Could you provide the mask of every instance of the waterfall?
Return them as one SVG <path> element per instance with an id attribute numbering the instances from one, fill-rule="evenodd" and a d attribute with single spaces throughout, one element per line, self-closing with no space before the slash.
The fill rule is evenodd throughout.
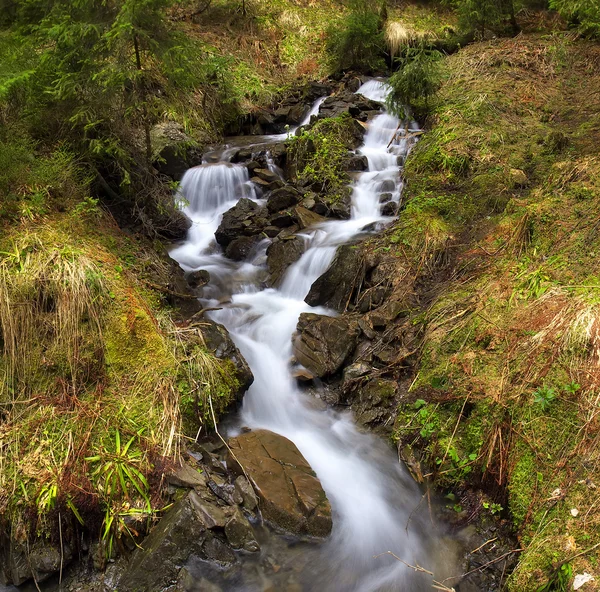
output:
<path id="1" fill-rule="evenodd" d="M 254 428 L 265 428 L 283 435 L 293 441 L 314 469 L 331 503 L 333 514 L 333 530 L 330 538 L 315 550 L 306 550 L 310 557 L 300 576 L 305 590 L 331 592 L 409 591 L 430 590 L 430 579 L 421 573 L 415 573 L 389 555 L 375 556 L 391 552 L 410 564 L 418 563 L 432 569 L 439 564 L 439 551 L 434 551 L 436 543 L 416 511 L 423 494 L 390 449 L 377 438 L 357 430 L 350 414 L 315 408 L 311 398 L 301 391 L 291 373 L 289 362 L 292 355 L 292 336 L 301 312 L 334 313 L 321 308 L 312 308 L 304 302 L 311 285 L 330 265 L 338 246 L 352 239 L 369 224 L 386 222 L 391 219 L 381 215 L 381 195 L 387 193 L 390 200 L 398 202 L 402 189 L 399 165 L 412 145 L 406 139 L 394 139 L 401 123 L 390 114 L 382 113 L 371 121 L 359 152 L 368 158 L 369 170 L 359 175 L 352 188 L 352 214 L 350 220 L 326 222 L 304 233 L 307 249 L 303 256 L 287 270 L 280 289 L 262 289 L 256 283 L 256 266 L 251 262 L 225 264 L 224 257 L 210 245 L 220 215 L 250 190 L 242 169 L 228 164 L 204 165 L 188 172 L 181 187 L 188 204 L 184 210 L 195 223 L 186 243 L 171 254 L 185 269 L 212 268 L 236 278 L 230 305 L 212 314 L 212 318 L 226 326 L 252 369 L 255 379 L 245 396 L 239 424 Z M 370 80 L 357 92 L 383 102 L 387 89 L 385 83 Z M 239 590 L 263 589 L 250 586 Z"/>

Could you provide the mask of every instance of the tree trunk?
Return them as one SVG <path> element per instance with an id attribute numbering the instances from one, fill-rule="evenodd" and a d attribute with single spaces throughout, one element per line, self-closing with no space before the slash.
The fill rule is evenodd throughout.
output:
<path id="1" fill-rule="evenodd" d="M 143 74 L 138 39 L 135 33 L 133 37 L 136 63 L 136 67 L 139 73 L 139 93 L 142 103 L 142 114 L 145 137 L 146 152 L 147 164 L 150 165 L 152 154 L 152 149 L 150 131 L 150 126 L 147 107 L 147 94 Z"/>

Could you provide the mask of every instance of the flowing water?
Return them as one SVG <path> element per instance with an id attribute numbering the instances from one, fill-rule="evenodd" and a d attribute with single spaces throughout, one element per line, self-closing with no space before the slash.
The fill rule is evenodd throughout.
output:
<path id="1" fill-rule="evenodd" d="M 309 307 L 304 300 L 313 282 L 328 269 L 338 246 L 392 220 L 381 215 L 380 193 L 388 192 L 397 203 L 401 198 L 400 165 L 415 139 L 390 141 L 400 122 L 384 111 L 370 122 L 360 152 L 368 158 L 369 168 L 353 182 L 351 219 L 344 221 L 329 221 L 303 233 L 308 248 L 300 260 L 289 268 L 279 289 L 262 289 L 268 239 L 259 245 L 249 260 L 238 264 L 225 258 L 213 237 L 223 213 L 244 196 L 260 202 L 244 167 L 226 162 L 232 151 L 223 151 L 223 161 L 189 169 L 182 182 L 183 209 L 193 222 L 187 241 L 170 253 L 186 271 L 205 269 L 211 273 L 211 282 L 204 290 L 203 304 L 210 307 L 227 301 L 221 310 L 211 313 L 213 319 L 226 325 L 256 377 L 244 400 L 237 426 L 269 429 L 292 440 L 315 470 L 331 502 L 334 526 L 331 536 L 324 543 L 309 543 L 273 535 L 263 545 L 262 556 L 244 560 L 250 566 L 227 583 L 227 590 L 293 590 L 347 592 L 431 590 L 431 576 L 415 572 L 386 552 L 391 552 L 409 564 L 426 566 L 439 579 L 455 571 L 453 546 L 433 527 L 422 492 L 388 446 L 377 438 L 357 430 L 351 415 L 316 406 L 315 398 L 300 389 L 291 373 L 292 337 L 300 314 L 308 311 L 334 315 L 333 311 Z M 382 82 L 369 81 L 357 92 L 382 102 L 387 88 Z M 289 566 L 278 574 L 264 568 L 266 552 Z M 290 572 L 295 586 L 290 588 Z"/>

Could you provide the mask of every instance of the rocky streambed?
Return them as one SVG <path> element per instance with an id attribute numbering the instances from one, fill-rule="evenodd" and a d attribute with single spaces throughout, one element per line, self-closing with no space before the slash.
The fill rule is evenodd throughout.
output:
<path id="1" fill-rule="evenodd" d="M 185 240 L 170 253 L 185 271 L 188 286 L 206 312 L 193 317 L 191 325 L 206 348 L 232 363 L 239 388 L 228 419 L 221 425 L 221 437 L 201 433 L 185 452 L 183 465 L 168 472 L 167 480 L 172 506 L 145 538 L 143 524 L 130 524 L 139 535 L 139 545 L 122 550 L 120 559 L 107 565 L 102 544 L 87 549 L 89 560 L 83 562 L 64 579 L 61 589 L 139 591 L 307 590 L 348 591 L 429 590 L 435 581 L 462 591 L 499 589 L 507 564 L 495 561 L 506 548 L 496 541 L 474 557 L 466 552 L 498 536 L 494 521 L 478 532 L 463 520 L 456 529 L 444 517 L 443 504 L 417 483 L 421 470 L 416 459 L 411 467 L 416 480 L 383 440 L 367 432 L 390 433 L 398 401 L 408 394 L 419 336 L 405 314 L 414 304 L 414 285 L 405 280 L 397 260 L 368 247 L 369 238 L 384 230 L 402 205 L 402 164 L 417 136 L 417 124 L 405 126 L 384 111 L 385 83 L 350 79 L 333 96 L 328 85 L 314 85 L 306 96 L 313 106 L 298 100 L 232 130 L 254 135 L 230 139 L 230 144 L 203 154 L 203 163 L 186 171 L 181 184 L 182 209 L 192 223 Z M 319 121 L 336 116 L 343 125 L 344 156 L 339 162 L 339 175 L 348 185 L 342 193 L 302 172 L 318 148 L 310 139 L 299 157 L 290 139 Z M 33 573 L 39 583 L 57 571 L 57 555 L 29 555 L 28 563 L 11 551 L 2 561 L 10 581 L 19 584 Z M 174 153 L 164 160 L 175 178 L 185 169 Z M 494 567 L 482 576 L 477 567 L 491 561 Z M 54 577 L 45 587 L 59 589 Z"/>

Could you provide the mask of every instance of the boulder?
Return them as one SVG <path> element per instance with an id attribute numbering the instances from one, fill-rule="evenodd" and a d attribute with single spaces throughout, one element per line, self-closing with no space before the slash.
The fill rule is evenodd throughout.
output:
<path id="1" fill-rule="evenodd" d="M 259 233 L 265 225 L 259 216 L 261 209 L 258 204 L 247 198 L 242 198 L 229 210 L 223 216 L 223 218 L 215 234 L 216 241 L 222 246 L 225 247 L 235 239 L 242 235 L 248 236 Z"/>
<path id="2" fill-rule="evenodd" d="M 274 287 L 278 286 L 284 275 L 288 267 L 299 259 L 305 251 L 305 243 L 302 238 L 295 236 L 287 237 L 283 240 L 276 240 L 267 248 L 267 265 L 269 273 L 268 285 Z"/>
<path id="3" fill-rule="evenodd" d="M 27 544 L 18 542 L 14 539 L 9 540 L 1 535 L 0 540 L 0 585 L 13 584 L 18 586 L 31 579 L 41 583 L 60 571 L 62 562 L 63 567 L 69 564 L 73 558 L 72 547 L 68 544 L 63 545 L 62 558 L 60 546 L 53 544 L 42 539 L 37 539 L 29 549 Z"/>
<path id="4" fill-rule="evenodd" d="M 193 271 L 186 275 L 186 280 L 188 284 L 191 288 L 198 288 L 204 286 L 210 282 L 210 273 L 206 270 L 201 269 L 199 270 Z"/>
<path id="5" fill-rule="evenodd" d="M 226 537 L 229 544 L 235 549 L 242 549 L 249 552 L 257 552 L 260 548 L 256 539 L 252 527 L 240 509 L 236 507 L 231 509 L 231 515 L 224 528 Z"/>
<path id="6" fill-rule="evenodd" d="M 357 422 L 363 425 L 374 425 L 384 422 L 389 418 L 391 409 L 398 390 L 397 382 L 392 380 L 373 378 L 360 387 L 356 398 L 352 406 Z"/>
<path id="7" fill-rule="evenodd" d="M 363 155 L 354 155 L 347 159 L 344 165 L 344 170 L 349 171 L 364 171 L 368 170 L 368 158 Z"/>
<path id="8" fill-rule="evenodd" d="M 119 592 L 150 592 L 159 590 L 176 581 L 179 571 L 191 555 L 203 555 L 203 545 L 208 539 L 207 527 L 196 510 L 192 501 L 200 498 L 192 491 L 184 498 L 177 502 L 152 530 L 140 547 L 135 550 L 131 558 L 127 569 L 119 581 L 118 588 Z"/>
<path id="9" fill-rule="evenodd" d="M 208 319 L 203 319 L 202 326 L 202 336 L 205 347 L 219 359 L 226 359 L 232 362 L 235 369 L 235 377 L 239 385 L 235 400 L 240 401 L 246 391 L 252 383 L 254 378 L 249 366 L 232 340 L 226 328 L 220 324 Z"/>
<path id="10" fill-rule="evenodd" d="M 294 214 L 300 229 L 305 229 L 318 224 L 325 222 L 326 220 L 324 217 L 302 206 L 296 206 L 294 209 Z"/>
<path id="11" fill-rule="evenodd" d="M 359 334 L 359 329 L 357 324 L 341 317 L 332 317 L 310 313 L 302 313 L 299 318 L 297 328 L 297 334 L 294 340 L 293 349 L 297 361 L 318 377 L 322 378 L 336 373 L 341 368 L 345 361 L 355 348 Z"/>
<path id="12" fill-rule="evenodd" d="M 227 460 L 228 468 L 238 474 L 243 474 L 242 465 L 260 500 L 260 509 L 264 519 L 288 532 L 298 535 L 325 537 L 331 532 L 332 525 L 331 508 L 321 484 L 307 462 L 293 442 L 282 436 L 266 430 L 259 430 L 245 433 L 229 440 L 230 454 Z"/>
<path id="13" fill-rule="evenodd" d="M 391 217 L 396 215 L 398 211 L 398 205 L 396 202 L 392 201 L 387 201 L 382 208 L 381 212 L 383 216 L 389 216 Z"/>
<path id="14" fill-rule="evenodd" d="M 267 211 L 272 214 L 293 206 L 300 202 L 302 196 L 298 190 L 291 186 L 285 186 L 271 192 L 267 200 Z"/>
<path id="15" fill-rule="evenodd" d="M 361 284 L 365 274 L 365 262 L 361 249 L 355 245 L 343 245 L 338 248 L 335 258 L 326 272 L 319 277 L 313 284 L 305 300 L 309 305 L 314 306 L 320 305 L 329 307 L 341 312 L 345 311 L 357 286 Z"/>
<path id="16" fill-rule="evenodd" d="M 227 246 L 224 253 L 226 257 L 235 261 L 242 261 L 248 258 L 248 257 L 252 252 L 260 241 L 260 238 L 256 236 L 242 236 L 231 241 Z"/>

